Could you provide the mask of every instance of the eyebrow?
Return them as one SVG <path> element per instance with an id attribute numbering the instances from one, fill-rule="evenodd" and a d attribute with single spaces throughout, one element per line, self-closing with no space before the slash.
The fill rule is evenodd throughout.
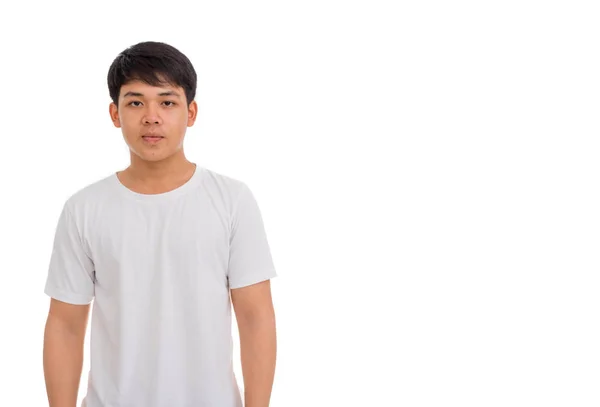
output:
<path id="1" fill-rule="evenodd" d="M 145 96 L 143 94 L 138 92 L 128 91 L 123 96 L 124 98 L 129 97 L 141 97 Z M 177 92 L 173 91 L 165 91 L 167 92 L 162 92 L 157 95 L 160 96 L 173 96 L 180 97 L 180 96 Z"/>

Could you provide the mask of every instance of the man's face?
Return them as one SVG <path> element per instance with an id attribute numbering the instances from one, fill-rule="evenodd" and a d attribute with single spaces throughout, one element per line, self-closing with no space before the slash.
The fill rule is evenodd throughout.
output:
<path id="1" fill-rule="evenodd" d="M 188 107 L 183 88 L 165 84 L 159 87 L 155 87 L 139 81 L 132 81 L 122 86 L 119 94 L 118 107 L 111 103 L 110 108 L 111 119 L 116 127 L 121 128 L 124 138 L 132 153 L 147 161 L 159 161 L 169 157 L 181 149 L 187 128 L 193 125 L 197 112 L 197 105 L 194 100 Z"/>

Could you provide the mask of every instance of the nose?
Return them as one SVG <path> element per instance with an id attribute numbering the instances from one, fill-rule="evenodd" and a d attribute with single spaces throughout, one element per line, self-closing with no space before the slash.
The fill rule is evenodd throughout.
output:
<path id="1" fill-rule="evenodd" d="M 160 124 L 161 119 L 157 113 L 157 109 L 151 106 L 145 111 L 143 118 L 144 125 L 145 124 Z"/>

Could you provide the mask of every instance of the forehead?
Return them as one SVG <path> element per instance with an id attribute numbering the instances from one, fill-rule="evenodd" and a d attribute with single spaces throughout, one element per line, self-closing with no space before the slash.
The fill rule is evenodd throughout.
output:
<path id="1" fill-rule="evenodd" d="M 141 81 L 135 80 L 122 85 L 120 93 L 122 99 L 123 98 L 133 96 L 142 96 L 146 97 L 163 96 L 167 93 L 173 96 L 180 97 L 183 93 L 183 88 L 165 83 L 159 86 L 153 86 Z"/>

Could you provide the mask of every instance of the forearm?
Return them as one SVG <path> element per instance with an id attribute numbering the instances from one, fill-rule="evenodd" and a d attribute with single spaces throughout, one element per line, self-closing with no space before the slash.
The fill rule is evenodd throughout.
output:
<path id="1" fill-rule="evenodd" d="M 276 331 L 274 314 L 267 317 L 263 316 L 239 320 L 241 362 L 243 374 L 245 399 L 245 407 L 268 407 L 270 400 L 274 377 L 276 361 Z"/>
<path id="2" fill-rule="evenodd" d="M 78 391 L 81 375 L 83 362 L 84 340 L 84 334 L 74 334 L 58 321 L 49 318 L 46 324 L 44 336 L 43 363 L 47 395 L 50 407 L 76 407 Z"/>

